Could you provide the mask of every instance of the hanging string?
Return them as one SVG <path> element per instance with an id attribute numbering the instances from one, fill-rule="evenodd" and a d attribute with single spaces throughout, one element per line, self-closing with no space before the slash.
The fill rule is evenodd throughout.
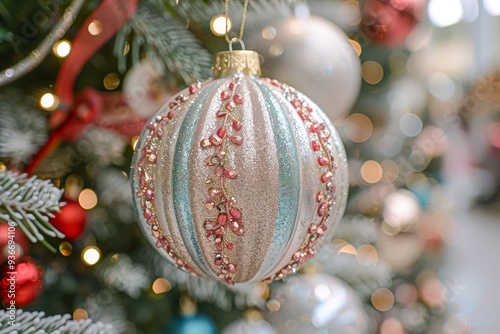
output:
<path id="1" fill-rule="evenodd" d="M 225 0 L 225 39 L 229 45 L 230 50 L 232 51 L 232 45 L 233 43 L 237 43 L 239 42 L 242 46 L 243 50 L 244 48 L 244 44 L 242 40 L 243 36 L 246 17 L 248 5 L 249 0 L 245 0 L 244 2 L 241 22 L 240 29 L 239 33 L 237 37 L 230 38 L 229 35 L 228 23 L 229 21 L 229 0 Z"/>

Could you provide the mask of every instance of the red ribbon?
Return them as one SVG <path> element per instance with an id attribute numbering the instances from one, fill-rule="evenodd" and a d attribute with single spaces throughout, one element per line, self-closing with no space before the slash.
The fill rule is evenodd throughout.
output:
<path id="1" fill-rule="evenodd" d="M 61 66 L 55 85 L 55 93 L 60 101 L 60 105 L 67 108 L 55 110 L 49 121 L 50 128 L 54 129 L 48 141 L 33 159 L 25 171 L 30 174 L 41 164 L 44 158 L 59 145 L 63 139 L 72 140 L 76 139 L 87 125 L 91 123 L 99 123 L 99 116 L 109 97 L 94 90 L 90 89 L 85 90 L 75 98 L 74 93 L 74 84 L 80 72 L 89 59 L 113 36 L 114 36 L 136 10 L 137 0 L 103 0 L 80 28 L 73 41 L 72 50 Z M 134 125 L 132 130 L 139 132 L 144 123 L 140 122 Z M 125 130 L 131 131 L 130 126 L 124 126 Z M 119 123 L 116 129 L 120 129 Z"/>

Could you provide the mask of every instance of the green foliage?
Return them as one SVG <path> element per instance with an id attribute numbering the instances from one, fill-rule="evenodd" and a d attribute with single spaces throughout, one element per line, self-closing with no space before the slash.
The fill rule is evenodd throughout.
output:
<path id="1" fill-rule="evenodd" d="M 9 171 L 0 172 L 0 220 L 7 222 L 15 222 L 32 242 L 40 242 L 52 251 L 56 250 L 44 239 L 44 234 L 53 237 L 64 238 L 64 235 L 52 226 L 49 221 L 49 217 L 53 217 L 52 211 L 56 211 L 60 210 L 60 203 L 59 201 L 63 191 L 51 184 L 49 180 L 38 180 L 35 176 L 28 178 L 26 174 L 16 174 Z"/>
<path id="2" fill-rule="evenodd" d="M 116 332 L 112 326 L 108 324 L 104 324 L 99 322 L 94 324 L 89 320 L 79 321 L 71 320 L 70 314 L 50 316 L 45 316 L 45 312 L 29 312 L 22 310 L 0 310 L 0 334 L 6 334 L 8 333 L 15 334 L 19 333 L 28 334 L 112 334 Z"/>
<path id="3" fill-rule="evenodd" d="M 115 41 L 114 53 L 117 57 L 120 71 L 125 71 L 127 62 L 127 55 L 130 54 L 134 64 L 140 61 L 141 57 L 146 57 L 155 62 L 162 62 L 169 72 L 178 74 L 187 85 L 196 80 L 203 80 L 209 77 L 212 59 L 209 53 L 201 47 L 200 41 L 180 21 L 173 17 L 166 11 L 152 4 L 141 3 L 137 11 L 118 34 Z M 130 52 L 125 55 L 126 42 L 130 44 Z"/>

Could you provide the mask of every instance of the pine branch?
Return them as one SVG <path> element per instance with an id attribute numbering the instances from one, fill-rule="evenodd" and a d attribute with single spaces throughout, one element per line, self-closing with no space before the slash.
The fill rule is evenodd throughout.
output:
<path id="1" fill-rule="evenodd" d="M 36 153 L 47 138 L 47 119 L 34 107 L 35 103 L 21 93 L 15 90 L 9 90 L 0 95 L 0 158 L 6 159 L 13 165 L 26 162 Z"/>
<path id="2" fill-rule="evenodd" d="M 201 43 L 183 24 L 168 13 L 165 8 L 157 8 L 150 4 L 140 4 L 137 11 L 116 37 L 114 52 L 118 59 L 119 69 L 123 72 L 126 67 L 126 56 L 124 52 L 127 41 L 131 47 L 130 53 L 134 64 L 139 62 L 142 54 L 157 63 L 162 62 L 169 71 L 178 74 L 187 85 L 196 80 L 203 80 L 209 77 L 212 59 L 209 53 L 201 47 Z"/>
<path id="3" fill-rule="evenodd" d="M 15 222 L 32 242 L 40 242 L 52 251 L 56 250 L 44 239 L 44 234 L 53 237 L 64 238 L 64 235 L 52 226 L 49 221 L 49 217 L 53 217 L 52 211 L 60 211 L 60 205 L 59 201 L 63 191 L 52 185 L 49 180 L 39 180 L 34 176 L 28 179 L 26 174 L 19 175 L 8 171 L 0 172 L 0 220 L 7 222 Z"/>
<path id="4" fill-rule="evenodd" d="M 5 310 L 0 310 L 0 334 L 8 334 L 6 333 L 17 334 L 19 333 L 28 334 L 109 334 L 116 333 L 115 329 L 110 324 L 104 324 L 100 322 L 94 323 L 89 319 L 82 321 L 71 320 L 70 314 L 50 316 L 45 316 L 45 312 L 28 312 L 20 309 L 15 311 Z M 11 312 L 16 312 L 14 316 Z"/>

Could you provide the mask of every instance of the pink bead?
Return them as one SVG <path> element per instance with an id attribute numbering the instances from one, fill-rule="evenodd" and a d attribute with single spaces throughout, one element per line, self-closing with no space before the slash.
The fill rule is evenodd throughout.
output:
<path id="1" fill-rule="evenodd" d="M 219 165 L 217 165 L 215 169 L 215 174 L 217 177 L 221 177 L 223 174 L 223 168 Z"/>
<path id="2" fill-rule="evenodd" d="M 331 180 L 333 176 L 334 175 L 330 172 L 328 172 L 324 173 L 321 177 L 321 181 L 323 182 L 327 182 Z"/>
<path id="3" fill-rule="evenodd" d="M 229 179 L 235 179 L 237 177 L 238 173 L 237 171 L 224 169 L 223 172 L 224 177 L 228 178 Z"/>
<path id="4" fill-rule="evenodd" d="M 171 111 L 170 110 L 167 114 L 167 118 L 172 119 L 174 117 L 174 113 Z"/>
<path id="5" fill-rule="evenodd" d="M 229 88 L 230 90 L 234 90 L 235 86 L 235 84 L 236 83 L 232 82 L 229 84 Z"/>
<path id="6" fill-rule="evenodd" d="M 218 135 L 214 134 L 215 135 L 211 135 L 209 138 L 210 143 L 216 146 L 219 146 L 221 144 L 222 140 Z"/>
<path id="7" fill-rule="evenodd" d="M 203 148 L 207 148 L 211 146 L 212 145 L 210 141 L 211 140 L 205 139 L 200 142 L 200 146 Z"/>
<path id="8" fill-rule="evenodd" d="M 234 103 L 238 105 L 241 105 L 243 102 L 243 97 L 241 95 L 237 94 L 233 97 L 233 99 Z"/>
<path id="9" fill-rule="evenodd" d="M 223 91 L 222 93 L 221 91 L 221 99 L 225 101 L 226 100 L 227 100 L 231 97 L 231 93 L 227 91 Z"/>
<path id="10" fill-rule="evenodd" d="M 215 230 L 218 226 L 216 222 L 212 221 L 205 221 L 203 225 L 204 229 L 207 231 L 211 231 Z"/>
<path id="11" fill-rule="evenodd" d="M 151 199 L 154 197 L 154 191 L 151 189 L 147 189 L 145 193 L 146 198 Z"/>
<path id="12" fill-rule="evenodd" d="M 217 220 L 218 220 L 218 224 L 223 226 L 224 225 L 226 224 L 227 220 L 227 214 L 225 213 L 219 213 Z"/>
<path id="13" fill-rule="evenodd" d="M 242 127 L 242 123 L 240 121 L 236 120 L 235 120 L 232 122 L 232 126 L 234 130 L 239 131 Z"/>
<path id="14" fill-rule="evenodd" d="M 242 215 L 240 211 L 239 210 L 235 208 L 231 208 L 229 212 L 230 212 L 230 214 L 234 219 L 238 221 L 241 220 Z"/>
<path id="15" fill-rule="evenodd" d="M 230 136 L 230 139 L 235 145 L 240 146 L 243 142 L 243 138 L 240 136 Z"/>
<path id="16" fill-rule="evenodd" d="M 189 93 L 192 94 L 196 93 L 198 91 L 198 87 L 197 89 L 196 84 L 191 84 L 189 87 Z"/>
<path id="17" fill-rule="evenodd" d="M 227 115 L 227 112 L 222 110 L 218 110 L 216 114 L 217 117 L 223 117 Z"/>
<path id="18" fill-rule="evenodd" d="M 220 127 L 217 132 L 217 134 L 222 140 L 225 136 L 227 131 L 226 128 L 227 127 L 222 126 L 224 127 Z"/>
<path id="19" fill-rule="evenodd" d="M 323 157 L 319 157 L 317 160 L 317 161 L 320 166 L 324 166 L 328 164 L 329 160 L 327 158 Z"/>
<path id="20" fill-rule="evenodd" d="M 236 265 L 231 263 L 228 265 L 228 268 L 229 272 L 233 273 L 236 272 Z"/>
<path id="21" fill-rule="evenodd" d="M 314 150 L 315 151 L 319 151 L 321 148 L 320 144 L 316 141 L 314 139 L 311 143 L 313 151 Z"/>
<path id="22" fill-rule="evenodd" d="M 232 250 L 233 248 L 233 243 L 228 243 L 226 246 L 226 247 L 228 250 Z"/>
<path id="23" fill-rule="evenodd" d="M 324 216 L 328 209 L 328 203 L 326 202 L 322 203 L 318 206 L 317 214 L 321 217 Z"/>

